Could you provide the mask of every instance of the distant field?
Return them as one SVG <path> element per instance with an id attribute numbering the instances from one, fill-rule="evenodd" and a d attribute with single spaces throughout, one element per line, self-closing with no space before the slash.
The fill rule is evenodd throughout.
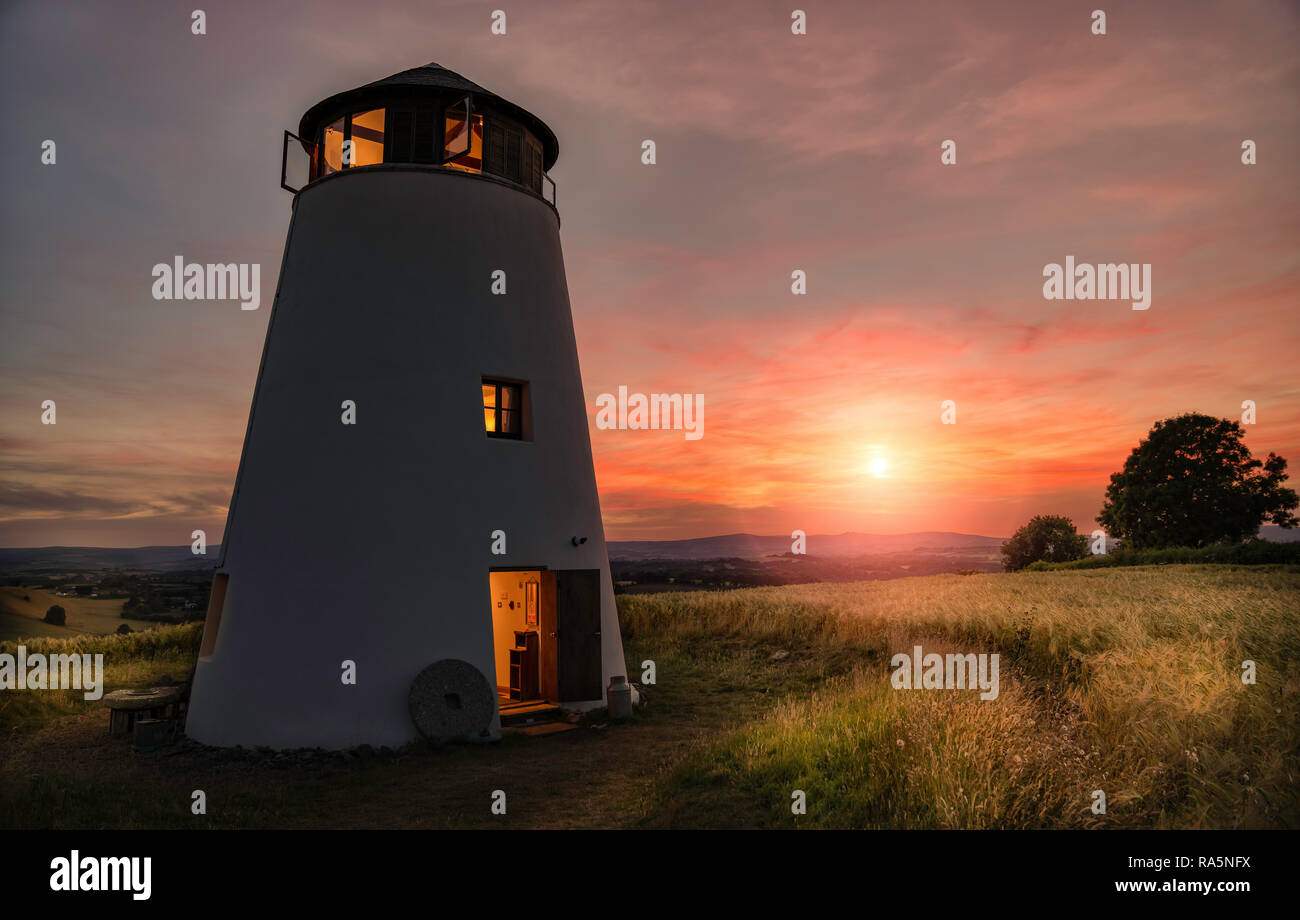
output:
<path id="1" fill-rule="evenodd" d="M 134 630 L 153 628 L 156 624 L 144 620 L 124 619 L 120 616 L 124 601 L 120 599 L 106 599 L 78 597 L 60 597 L 49 591 L 24 587 L 0 587 L 0 641 L 32 637 L 66 638 L 82 634 L 104 635 L 115 632 L 121 624 L 126 623 Z M 56 604 L 63 607 L 67 614 L 66 625 L 62 627 L 44 623 L 43 618 L 50 607 Z"/>

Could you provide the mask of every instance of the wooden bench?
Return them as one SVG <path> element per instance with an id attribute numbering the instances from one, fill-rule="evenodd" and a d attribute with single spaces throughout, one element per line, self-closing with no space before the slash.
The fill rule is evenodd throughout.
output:
<path id="1" fill-rule="evenodd" d="M 140 718 L 164 719 L 175 717 L 183 696 L 183 686 L 167 686 L 153 688 L 118 690 L 105 694 L 101 701 L 102 705 L 110 710 L 109 734 L 113 736 L 129 734 L 133 731 L 135 721 Z"/>

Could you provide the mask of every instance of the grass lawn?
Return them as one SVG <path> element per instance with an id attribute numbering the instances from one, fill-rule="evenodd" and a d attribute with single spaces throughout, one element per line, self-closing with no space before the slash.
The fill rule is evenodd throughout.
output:
<path id="1" fill-rule="evenodd" d="M 569 732 L 356 760 L 213 757 L 187 747 L 140 755 L 106 733 L 107 715 L 74 693 L 64 702 L 20 702 L 31 694 L 0 694 L 0 826 L 15 827 L 1094 827 L 1295 827 L 1300 816 L 1300 578 L 1297 568 L 1196 565 L 960 576 L 619 597 L 629 677 L 639 680 L 642 660 L 654 659 L 658 676 L 646 706 L 626 725 L 590 721 Z M 889 657 L 917 643 L 928 651 L 999 652 L 1002 694 L 985 702 L 973 691 L 895 691 L 889 686 Z M 132 636 L 79 640 L 107 650 L 108 687 L 149 685 L 164 671 L 183 678 L 197 646 L 197 624 Z M 191 792 L 206 792 L 208 815 L 190 814 Z M 506 791 L 507 815 L 490 814 L 491 794 Z M 807 815 L 791 814 L 792 791 L 806 793 Z M 1256 662 L 1257 684 L 1241 683 L 1241 662 Z M 1091 810 L 1095 789 L 1106 794 L 1106 814 Z"/>

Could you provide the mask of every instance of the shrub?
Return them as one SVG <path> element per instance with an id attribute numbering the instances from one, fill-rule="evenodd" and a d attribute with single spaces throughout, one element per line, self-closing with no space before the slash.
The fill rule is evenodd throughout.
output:
<path id="1" fill-rule="evenodd" d="M 1056 563 L 1041 561 L 1029 565 L 1027 569 L 1031 571 L 1090 569 L 1118 566 L 1185 564 L 1193 563 L 1239 565 L 1285 565 L 1300 564 L 1300 542 L 1278 543 L 1260 540 L 1253 540 L 1237 544 L 1213 544 L 1202 547 L 1168 547 L 1141 549 L 1125 548 L 1109 554 L 1089 556 L 1076 560 Z"/>
<path id="2" fill-rule="evenodd" d="M 1001 547 L 1004 571 L 1019 571 L 1035 561 L 1063 562 L 1081 558 L 1087 552 L 1087 538 L 1077 532 L 1073 523 L 1068 517 L 1039 515 L 1023 526 Z"/>

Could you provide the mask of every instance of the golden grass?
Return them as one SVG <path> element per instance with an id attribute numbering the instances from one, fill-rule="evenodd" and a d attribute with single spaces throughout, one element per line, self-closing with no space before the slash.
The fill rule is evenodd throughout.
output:
<path id="1" fill-rule="evenodd" d="M 679 644 L 721 636 L 746 636 L 817 651 L 848 645 L 862 649 L 864 665 L 856 679 L 828 685 L 811 699 L 791 698 L 763 719 L 702 747 L 664 784 L 659 823 L 678 823 L 699 812 L 717 824 L 923 827 L 1295 826 L 1299 814 L 1300 572 L 1274 567 L 1161 566 L 1085 571 L 935 577 L 850 584 L 816 584 L 726 592 L 627 596 L 619 602 L 626 632 Z M 895 691 L 888 686 L 889 656 L 916 643 L 936 651 L 998 652 L 1002 657 L 1002 696 L 986 703 L 973 692 Z M 808 816 L 791 815 L 790 792 L 798 788 L 810 794 Z M 1243 685 L 1240 665 L 1248 658 L 1258 663 L 1258 684 Z M 1107 814 L 1093 815 L 1091 794 L 1098 788 L 1107 794 Z"/>

